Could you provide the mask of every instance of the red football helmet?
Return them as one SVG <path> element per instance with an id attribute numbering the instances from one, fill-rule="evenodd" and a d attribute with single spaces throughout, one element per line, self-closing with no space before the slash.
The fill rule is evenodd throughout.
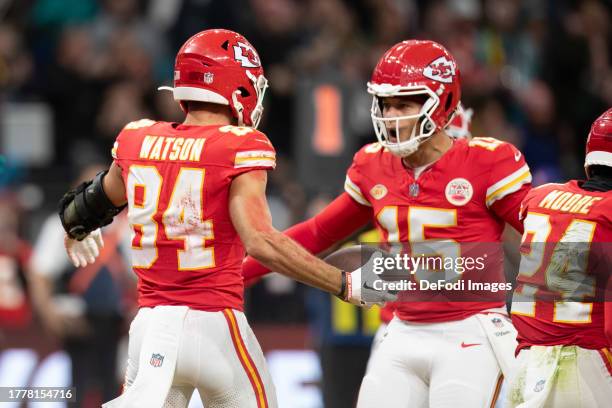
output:
<path id="1" fill-rule="evenodd" d="M 589 133 L 586 145 L 585 168 L 588 177 L 589 175 L 589 165 L 597 165 L 612 166 L 612 108 L 610 108 L 596 119 L 593 123 Z"/>
<path id="2" fill-rule="evenodd" d="M 460 100 L 460 72 L 454 59 L 443 46 L 432 41 L 409 40 L 397 44 L 387 51 L 380 60 L 374 70 L 368 86 L 368 92 L 373 95 L 371 115 L 377 136 L 381 144 L 395 154 L 401 156 L 408 156 L 418 149 L 419 144 L 447 125 Z M 380 98 L 406 95 L 421 95 L 427 98 L 423 105 L 419 114 L 388 118 L 383 117 Z M 409 140 L 392 142 L 388 139 L 387 124 L 394 125 L 399 133 L 399 120 L 418 119 Z"/>
<path id="3" fill-rule="evenodd" d="M 241 35 L 233 31 L 221 29 L 213 29 L 200 32 L 186 41 L 176 56 L 174 72 L 174 87 L 160 87 L 160 89 L 173 91 L 174 99 L 181 104 L 181 109 L 186 110 L 183 101 L 198 101 L 229 105 L 240 126 L 250 126 L 256 128 L 263 112 L 262 104 L 267 84 L 258 54 L 252 45 Z"/>
<path id="4" fill-rule="evenodd" d="M 471 108 L 465 109 L 460 102 L 457 106 L 454 116 L 452 118 L 449 122 L 445 130 L 448 135 L 454 138 L 466 138 L 470 139 L 472 137 L 471 130 L 471 120 L 473 115 L 473 111 Z"/>

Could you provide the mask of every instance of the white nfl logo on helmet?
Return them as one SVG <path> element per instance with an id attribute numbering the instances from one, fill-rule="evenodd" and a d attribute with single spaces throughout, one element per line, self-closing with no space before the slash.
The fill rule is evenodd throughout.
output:
<path id="1" fill-rule="evenodd" d="M 454 62 L 446 58 L 446 56 L 440 56 L 440 57 L 431 62 L 423 71 L 423 75 L 428 78 L 437 81 L 444 83 L 452 83 L 454 77 L 456 73 L 456 68 Z"/>

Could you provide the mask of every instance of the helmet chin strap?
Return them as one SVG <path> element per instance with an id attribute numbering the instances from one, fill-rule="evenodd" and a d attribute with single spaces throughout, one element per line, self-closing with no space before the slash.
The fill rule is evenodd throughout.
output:
<path id="1" fill-rule="evenodd" d="M 417 121 L 412 128 L 410 138 L 401 145 L 399 142 L 397 147 L 390 151 L 403 158 L 409 156 L 417 151 L 422 143 L 429 139 L 433 134 L 427 136 L 423 136 L 424 133 L 429 133 L 435 126 L 424 109 L 421 109 L 422 115 Z M 399 141 L 399 135 L 400 131 L 399 126 L 399 120 L 396 120 L 396 134 Z M 419 130 L 417 137 L 417 127 Z"/>
<path id="2" fill-rule="evenodd" d="M 232 94 L 232 104 L 237 116 L 238 127 L 239 126 L 244 126 L 243 115 L 244 108 L 242 104 L 237 99 L 237 95 L 241 94 L 240 90 L 235 90 Z"/>

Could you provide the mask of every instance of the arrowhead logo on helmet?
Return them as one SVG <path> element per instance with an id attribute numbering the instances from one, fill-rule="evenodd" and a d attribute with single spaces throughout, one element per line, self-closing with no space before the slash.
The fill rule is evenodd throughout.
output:
<path id="1" fill-rule="evenodd" d="M 242 67 L 249 68 L 256 68 L 261 66 L 260 60 L 257 54 L 253 48 L 248 44 L 242 42 L 238 42 L 237 45 L 233 45 L 234 54 L 236 61 L 240 62 Z"/>
<path id="2" fill-rule="evenodd" d="M 452 83 L 453 79 L 455 75 L 456 68 L 454 62 L 448 59 L 444 56 L 440 56 L 440 57 L 431 62 L 428 66 L 424 68 L 423 75 L 428 78 L 437 81 L 445 83 Z"/>

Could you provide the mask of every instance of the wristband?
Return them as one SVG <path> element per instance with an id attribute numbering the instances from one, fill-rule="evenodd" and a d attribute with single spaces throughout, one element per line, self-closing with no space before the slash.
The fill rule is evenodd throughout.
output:
<path id="1" fill-rule="evenodd" d="M 346 293 L 347 285 L 347 278 L 346 276 L 347 272 L 343 271 L 341 271 L 341 287 L 339 292 L 335 295 L 341 299 L 345 300 L 346 296 L 345 291 Z"/>

